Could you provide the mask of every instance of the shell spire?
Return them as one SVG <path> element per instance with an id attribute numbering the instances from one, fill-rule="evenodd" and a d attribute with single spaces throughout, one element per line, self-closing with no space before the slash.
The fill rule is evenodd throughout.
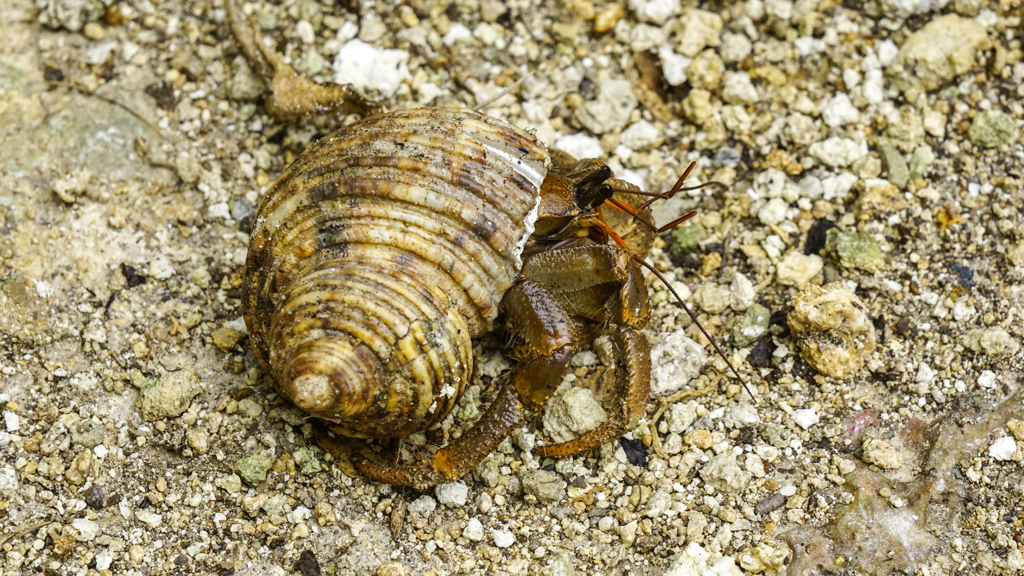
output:
<path id="1" fill-rule="evenodd" d="M 454 405 L 472 374 L 471 339 L 492 329 L 499 301 L 521 269 L 521 253 L 537 216 L 540 188 L 550 162 L 546 149 L 527 134 L 506 123 L 463 108 L 414 110 L 371 117 L 320 140 L 302 155 L 273 186 L 261 204 L 253 228 L 244 286 L 243 311 L 256 355 L 284 394 L 308 413 L 335 423 L 339 432 L 358 437 L 392 437 L 422 430 L 439 421 Z"/>

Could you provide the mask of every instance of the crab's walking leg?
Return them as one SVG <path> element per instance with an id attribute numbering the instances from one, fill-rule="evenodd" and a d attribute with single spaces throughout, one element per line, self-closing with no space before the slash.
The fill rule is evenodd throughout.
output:
<path id="1" fill-rule="evenodd" d="M 522 340 L 529 354 L 510 371 L 508 379 L 488 409 L 471 428 L 439 451 L 429 460 L 410 465 L 398 466 L 377 462 L 363 454 L 354 455 L 353 463 L 359 471 L 370 479 L 394 485 L 406 485 L 421 489 L 460 478 L 475 467 L 530 415 L 539 411 L 562 380 L 573 352 L 570 318 L 549 291 L 536 282 L 525 280 L 511 288 L 500 303 L 502 312 L 508 320 L 508 330 Z"/>
<path id="2" fill-rule="evenodd" d="M 575 456 L 593 449 L 620 436 L 635 426 L 637 421 L 646 411 L 650 389 L 650 375 L 651 369 L 650 346 L 645 336 L 634 329 L 626 327 L 619 327 L 611 334 L 619 362 L 614 396 L 616 400 L 616 411 L 611 417 L 596 428 L 571 441 L 536 448 L 535 452 L 538 456 L 559 458 Z"/>
<path id="3" fill-rule="evenodd" d="M 615 438 L 632 428 L 646 409 L 649 393 L 651 365 L 649 342 L 638 330 L 646 323 L 650 310 L 642 273 L 626 248 L 609 245 L 590 245 L 548 252 L 535 256 L 524 266 L 523 273 L 547 287 L 575 314 L 611 324 L 611 336 L 619 361 L 613 398 L 616 408 L 611 417 L 597 428 L 572 441 L 538 448 L 536 452 L 539 456 L 564 457 L 578 455 Z M 596 299 L 592 298 L 595 293 L 602 294 Z"/>

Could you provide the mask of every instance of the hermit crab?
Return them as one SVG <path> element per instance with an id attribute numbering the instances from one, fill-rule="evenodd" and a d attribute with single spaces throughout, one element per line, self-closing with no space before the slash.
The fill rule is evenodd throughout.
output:
<path id="1" fill-rule="evenodd" d="M 647 194 L 619 179 L 600 160 L 576 160 L 563 152 L 551 150 L 512 125 L 465 108 L 428 108 L 370 116 L 315 143 L 287 169 L 262 201 L 253 227 L 244 280 L 243 312 L 256 355 L 277 386 L 296 405 L 346 437 L 390 440 L 435 427 L 452 410 L 473 374 L 472 340 L 499 329 L 508 337 L 507 352 L 518 360 L 477 424 L 424 461 L 408 464 L 385 462 L 361 450 L 352 462 L 364 476 L 387 483 L 421 488 L 458 479 L 474 467 L 523 422 L 539 412 L 562 381 L 575 349 L 599 335 L 607 335 L 617 354 L 616 409 L 608 421 L 573 441 L 536 448 L 541 456 L 564 457 L 581 454 L 628 431 L 647 408 L 651 367 L 650 346 L 640 330 L 648 323 L 650 304 L 641 268 L 654 234 L 696 214 L 687 214 L 660 230 L 650 223 L 649 203 L 680 191 L 685 174 L 668 194 Z"/>

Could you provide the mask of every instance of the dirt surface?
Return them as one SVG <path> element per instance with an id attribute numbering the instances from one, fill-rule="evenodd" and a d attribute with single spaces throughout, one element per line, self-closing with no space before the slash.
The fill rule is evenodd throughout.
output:
<path id="1" fill-rule="evenodd" d="M 751 1 L 744 3 L 455 1 L 241 3 L 283 65 L 320 84 L 343 81 L 385 109 L 461 104 L 513 122 L 579 157 L 602 157 L 620 175 L 650 190 L 668 190 L 692 159 L 699 163 L 692 180 L 723 182 L 656 205 L 660 223 L 697 208 L 693 224 L 661 235 L 649 259 L 690 304 L 760 398 L 754 405 L 660 282 L 650 280 L 656 390 L 646 416 L 627 437 L 589 456 L 555 462 L 531 454 L 560 424 L 555 413 L 519 432 L 461 481 L 424 493 L 366 482 L 318 445 L 315 425 L 275 393 L 251 353 L 239 309 L 241 279 L 254 208 L 269 185 L 308 144 L 358 116 L 293 109 L 266 62 L 250 64 L 232 33 L 223 0 L 4 0 L 0 10 L 0 575 L 33 574 L 695 574 L 1018 574 L 1024 571 L 1024 379 L 1024 259 L 1021 8 L 1015 0 L 932 2 Z M 490 337 L 479 344 L 474 382 L 442 429 L 410 439 L 404 458 L 417 458 L 477 418 L 509 364 Z M 575 393 L 569 384 L 598 389 L 614 363 L 600 349 L 579 351 L 558 400 L 568 413 L 592 408 L 592 395 Z M 287 114 L 268 115 L 271 85 Z"/>

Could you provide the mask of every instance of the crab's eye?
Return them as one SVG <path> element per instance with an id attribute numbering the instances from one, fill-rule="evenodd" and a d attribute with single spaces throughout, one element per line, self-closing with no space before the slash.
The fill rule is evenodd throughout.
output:
<path id="1" fill-rule="evenodd" d="M 574 192 L 577 206 L 582 209 L 589 210 L 600 204 L 612 196 L 614 192 L 609 185 L 603 183 L 612 176 L 611 171 L 607 166 L 602 166 L 581 179 L 574 187 Z"/>
<path id="2" fill-rule="evenodd" d="M 595 197 L 592 201 L 592 204 L 588 208 L 592 209 L 608 200 L 614 195 L 614 191 L 610 185 L 604 184 L 596 188 L 595 193 Z"/>

